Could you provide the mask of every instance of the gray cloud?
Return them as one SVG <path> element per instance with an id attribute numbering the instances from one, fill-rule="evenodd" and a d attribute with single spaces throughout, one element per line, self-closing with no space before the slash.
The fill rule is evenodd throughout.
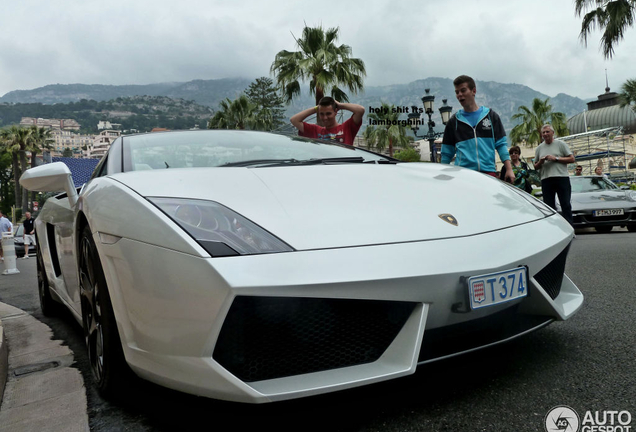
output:
<path id="1" fill-rule="evenodd" d="M 598 50 L 599 34 L 592 35 L 587 49 L 579 42 L 580 18 L 575 18 L 572 3 L 543 0 L 532 2 L 501 2 L 496 0 L 427 2 L 408 0 L 397 2 L 378 0 L 344 2 L 331 0 L 286 2 L 275 0 L 266 2 L 249 0 L 243 2 L 188 0 L 178 2 L 162 0 L 112 1 L 107 3 L 90 0 L 24 0 L 3 5 L 3 26 L 0 32 L 0 94 L 17 89 L 28 89 L 55 83 L 139 84 L 241 76 L 250 78 L 269 74 L 269 68 L 276 53 L 282 49 L 295 50 L 292 34 L 299 36 L 304 25 L 340 26 L 341 42 L 352 46 L 354 56 L 362 58 L 368 67 L 367 85 L 386 85 L 404 83 L 432 76 L 452 78 L 465 72 L 480 80 L 524 84 L 551 96 L 561 92 L 585 98 L 604 92 L 606 67 L 612 89 L 617 91 L 626 79 L 633 78 L 633 54 L 636 50 L 636 29 L 630 29 L 616 50 L 616 58 L 605 62 Z"/>

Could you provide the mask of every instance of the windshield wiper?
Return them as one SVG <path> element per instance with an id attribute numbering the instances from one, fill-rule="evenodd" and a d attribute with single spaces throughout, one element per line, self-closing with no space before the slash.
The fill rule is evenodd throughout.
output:
<path id="1" fill-rule="evenodd" d="M 332 158 L 320 158 L 303 160 L 291 159 L 262 159 L 226 163 L 220 166 L 225 167 L 244 167 L 260 165 L 261 166 L 289 166 L 312 165 L 318 165 L 323 164 L 327 165 L 345 163 L 362 163 L 365 161 L 363 157 L 334 157 Z"/>
<path id="2" fill-rule="evenodd" d="M 295 159 L 256 159 L 254 160 L 250 160 L 234 162 L 229 162 L 219 166 L 224 167 L 245 167 L 257 165 L 282 164 L 287 164 L 296 162 L 300 162 Z"/>
<path id="3" fill-rule="evenodd" d="M 314 158 L 306 160 L 296 161 L 293 165 L 310 165 L 327 164 L 350 163 L 364 163 L 364 157 L 334 157 L 332 158 L 320 158 L 314 159 Z"/>

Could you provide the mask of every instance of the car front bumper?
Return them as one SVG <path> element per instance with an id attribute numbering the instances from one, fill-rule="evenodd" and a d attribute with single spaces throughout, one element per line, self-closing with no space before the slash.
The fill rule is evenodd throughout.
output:
<path id="1" fill-rule="evenodd" d="M 419 364 L 502 342 L 573 315 L 582 305 L 583 295 L 563 272 L 573 229 L 558 214 L 536 222 L 471 237 L 361 247 L 220 258 L 199 257 L 123 238 L 115 244 L 98 244 L 127 361 L 138 375 L 165 386 L 203 396 L 234 401 L 258 403 L 302 397 L 386 380 L 413 373 Z M 471 311 L 466 304 L 466 277 L 513 268 L 527 265 L 530 284 L 528 297 L 503 304 Z M 481 328 L 482 339 L 466 335 L 466 330 Z M 523 248 L 515 247 L 514 238 L 528 239 Z M 494 332 L 500 322 L 507 323 L 505 332 Z M 452 334 L 456 343 L 440 344 Z"/>
<path id="2" fill-rule="evenodd" d="M 624 208 L 624 215 L 608 216 L 593 216 L 593 210 L 573 210 L 573 226 L 576 228 L 599 227 L 606 226 L 621 226 L 636 225 L 636 208 Z"/>

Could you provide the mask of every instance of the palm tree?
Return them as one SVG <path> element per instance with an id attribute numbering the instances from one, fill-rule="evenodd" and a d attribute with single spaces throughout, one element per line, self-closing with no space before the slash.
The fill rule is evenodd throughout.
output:
<path id="1" fill-rule="evenodd" d="M 511 118 L 513 122 L 522 121 L 512 129 L 509 137 L 512 144 L 517 144 L 525 141 L 526 145 L 532 147 L 542 142 L 541 131 L 542 126 L 547 123 L 551 124 L 554 129 L 557 136 L 565 136 L 569 134 L 567 126 L 566 115 L 561 112 L 552 112 L 552 106 L 548 103 L 549 98 L 542 100 L 536 97 L 533 101 L 531 109 L 525 106 L 520 106 L 518 109 L 519 113 L 515 114 Z"/>
<path id="2" fill-rule="evenodd" d="M 30 127 L 29 144 L 29 149 L 31 153 L 31 169 L 37 165 L 37 156 L 38 152 L 42 152 L 46 149 L 51 150 L 53 141 L 52 136 L 51 129 L 43 127 L 38 127 L 36 124 Z M 36 192 L 31 192 L 31 202 L 35 201 L 36 196 Z"/>
<path id="3" fill-rule="evenodd" d="M 598 27 L 603 33 L 600 44 L 605 59 L 611 58 L 614 53 L 614 46 L 624 38 L 624 33 L 628 27 L 632 26 L 636 17 L 636 0 L 575 0 L 575 12 L 578 17 L 583 16 L 580 37 L 587 47 L 587 38 L 590 33 Z"/>
<path id="4" fill-rule="evenodd" d="M 265 121 L 264 117 L 258 118 L 257 105 L 253 103 L 243 94 L 233 101 L 228 98 L 220 102 L 220 110 L 215 113 L 208 123 L 208 129 L 252 129 L 256 126 L 262 126 Z"/>
<path id="5" fill-rule="evenodd" d="M 380 153 L 388 147 L 390 156 L 393 157 L 394 147 L 407 147 L 410 142 L 409 138 L 406 134 L 406 128 L 399 119 L 400 114 L 393 111 L 394 105 L 390 105 L 386 103 L 382 103 L 381 110 L 369 114 L 369 125 L 365 130 L 363 136 L 370 150 L 376 148 Z"/>
<path id="6" fill-rule="evenodd" d="M 28 143 L 29 129 L 23 128 L 13 125 L 7 129 L 2 130 L 1 137 L 3 144 L 7 151 L 11 153 L 12 157 L 13 172 L 15 185 L 15 196 L 16 204 L 21 204 L 23 213 L 27 210 L 28 200 L 27 194 L 22 194 L 22 189 L 19 184 L 19 179 L 21 175 L 26 169 L 26 152 Z"/>
<path id="7" fill-rule="evenodd" d="M 31 152 L 31 167 L 33 168 L 37 165 L 36 161 L 36 157 L 38 153 L 46 149 L 50 150 L 54 141 L 50 128 L 38 127 L 37 125 L 33 125 L 30 129 L 29 144 L 29 149 Z"/>
<path id="8" fill-rule="evenodd" d="M 620 95 L 622 100 L 621 101 L 621 107 L 627 106 L 631 106 L 632 110 L 636 111 L 636 79 L 628 79 L 622 86 L 622 91 Z"/>
<path id="9" fill-rule="evenodd" d="M 315 96 L 316 104 L 326 93 L 330 92 L 332 97 L 338 101 L 349 102 L 348 95 L 339 87 L 344 87 L 354 94 L 363 89 L 363 78 L 366 74 L 364 62 L 360 59 L 351 57 L 352 51 L 348 45 L 337 45 L 339 27 L 331 28 L 326 31 L 321 26 L 313 28 L 305 26 L 302 32 L 302 36 L 295 41 L 300 50 L 293 52 L 284 50 L 277 53 L 271 67 L 271 72 L 275 74 L 277 79 L 277 84 L 282 90 L 283 96 L 288 104 L 295 97 L 300 95 L 301 82 L 309 80 L 310 94 Z"/>

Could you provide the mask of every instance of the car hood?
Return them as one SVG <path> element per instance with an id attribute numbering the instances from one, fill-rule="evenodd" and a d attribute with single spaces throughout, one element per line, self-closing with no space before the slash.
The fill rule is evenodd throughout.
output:
<path id="1" fill-rule="evenodd" d="M 576 193 L 572 193 L 571 200 L 573 210 L 595 209 L 632 207 L 636 206 L 636 202 L 629 198 L 629 193 L 621 190 L 615 190 L 611 191 L 607 191 Z"/>
<path id="2" fill-rule="evenodd" d="M 497 179 L 468 170 L 448 165 L 421 163 L 382 164 L 364 164 L 296 166 L 251 168 L 203 168 L 144 171 L 119 174 L 111 176 L 145 197 L 176 197 L 215 201 L 251 220 L 299 250 L 356 246 L 437 239 L 474 235 L 534 221 L 545 216 L 531 201 Z M 454 217 L 458 225 L 450 223 Z"/>

